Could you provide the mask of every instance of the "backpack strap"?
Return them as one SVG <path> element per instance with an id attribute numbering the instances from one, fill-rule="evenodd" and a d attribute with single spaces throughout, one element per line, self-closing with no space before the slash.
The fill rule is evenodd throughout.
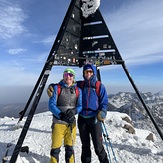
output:
<path id="1" fill-rule="evenodd" d="M 97 96 L 100 97 L 100 88 L 101 82 L 100 81 L 96 81 L 95 88 Z"/>
<path id="2" fill-rule="evenodd" d="M 79 96 L 79 90 L 77 86 L 75 86 L 76 97 L 78 98 Z"/>
<path id="3" fill-rule="evenodd" d="M 58 96 L 58 98 L 61 93 L 61 85 L 60 84 L 56 84 L 58 88 L 57 90 Z"/>

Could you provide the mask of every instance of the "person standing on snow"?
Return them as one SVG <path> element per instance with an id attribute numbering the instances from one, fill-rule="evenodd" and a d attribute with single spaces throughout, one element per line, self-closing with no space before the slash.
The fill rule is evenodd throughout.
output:
<path id="1" fill-rule="evenodd" d="M 102 130 L 101 121 L 104 121 L 105 117 L 106 117 L 108 104 L 108 99 L 105 87 L 101 82 L 100 85 L 99 94 L 98 96 L 96 92 L 97 72 L 96 67 L 90 64 L 86 64 L 83 68 L 83 73 L 84 81 L 84 85 L 81 87 L 81 84 L 83 81 L 78 81 L 76 85 L 82 89 L 82 102 L 83 108 L 78 117 L 78 125 L 82 147 L 81 159 L 82 163 L 90 163 L 91 161 L 91 150 L 90 145 L 91 147 L 90 140 L 90 135 L 91 135 L 96 155 L 97 155 L 100 162 L 101 163 L 109 163 L 107 155 L 103 146 L 102 134 Z"/>
<path id="2" fill-rule="evenodd" d="M 50 155 L 51 155 L 50 163 L 57 163 L 59 162 L 59 158 L 60 148 L 62 145 L 62 141 L 64 138 L 65 154 L 65 162 L 68 163 L 73 163 L 75 162 L 73 146 L 76 138 L 76 123 L 75 114 L 78 114 L 82 109 L 82 93 L 81 89 L 77 87 L 74 81 L 75 77 L 75 73 L 73 69 L 68 68 L 64 71 L 63 76 L 63 80 L 62 80 L 57 84 L 50 84 L 50 90 L 54 90 L 52 92 L 48 92 L 50 93 L 49 97 L 49 109 L 53 114 L 52 136 L 52 143 Z"/>

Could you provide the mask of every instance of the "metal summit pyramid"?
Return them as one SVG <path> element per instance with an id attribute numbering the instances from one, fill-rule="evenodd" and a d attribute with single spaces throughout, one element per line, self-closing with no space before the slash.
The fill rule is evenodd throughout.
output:
<path id="1" fill-rule="evenodd" d="M 144 103 L 143 99 L 131 77 L 120 54 L 109 31 L 103 18 L 98 7 L 94 9 L 94 4 L 90 2 L 95 2 L 100 0 L 71 0 L 70 4 L 64 19 L 47 59 L 40 75 L 36 83 L 24 109 L 20 114 L 20 118 L 18 123 L 21 121 L 33 98 L 34 98 L 32 105 L 21 133 L 10 160 L 10 163 L 16 162 L 19 153 L 28 130 L 41 96 L 44 89 L 51 70 L 53 65 L 74 66 L 82 67 L 84 64 L 89 63 L 95 64 L 96 66 L 100 66 L 116 64 L 121 64 L 127 76 L 150 118 L 163 141 L 163 135 L 156 122 L 145 103 Z M 86 12 L 86 16 L 83 16 L 84 9 Z M 90 12 L 92 7 L 93 7 L 94 12 Z M 85 7 L 87 7 L 86 11 Z"/>

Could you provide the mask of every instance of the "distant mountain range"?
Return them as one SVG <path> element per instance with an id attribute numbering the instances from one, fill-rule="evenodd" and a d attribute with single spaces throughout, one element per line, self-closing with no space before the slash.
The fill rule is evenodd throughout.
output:
<path id="1" fill-rule="evenodd" d="M 111 95 L 108 96 L 109 100 L 109 103 L 108 110 L 112 111 L 116 111 L 124 113 L 127 113 L 132 119 L 134 123 L 134 126 L 138 128 L 149 129 L 151 130 L 152 127 L 153 132 L 158 133 L 155 131 L 155 127 L 152 125 L 152 122 L 149 117 L 146 111 L 136 93 L 126 92 L 119 92 L 119 93 Z M 141 93 L 141 95 L 145 103 L 149 109 L 153 116 L 160 129 L 162 129 L 162 133 L 163 131 L 163 91 L 161 91 L 153 95 L 151 92 L 145 93 Z M 25 104 L 19 103 L 15 104 L 0 104 L 0 111 L 1 109 L 0 117 L 8 116 L 9 117 L 15 117 L 15 118 L 19 117 L 19 112 L 23 110 L 25 106 Z M 40 102 L 36 110 L 36 114 L 39 113 L 43 112 L 48 110 L 48 102 Z M 26 114 L 27 116 L 29 109 L 30 111 L 30 107 L 29 107 Z"/>
<path id="2" fill-rule="evenodd" d="M 143 129 L 153 130 L 153 132 L 158 133 L 155 131 L 155 127 L 152 125 L 152 121 L 150 120 L 149 116 L 146 111 L 136 93 L 124 92 L 120 92 L 114 95 L 109 95 L 109 105 L 108 110 L 112 110 L 124 113 L 126 113 L 132 118 L 135 127 Z M 141 93 L 141 97 L 142 97 L 147 107 L 151 113 L 154 118 L 154 119 L 159 127 L 162 131 L 163 133 L 163 91 L 161 91 L 153 95 L 151 92 L 145 93 Z"/>

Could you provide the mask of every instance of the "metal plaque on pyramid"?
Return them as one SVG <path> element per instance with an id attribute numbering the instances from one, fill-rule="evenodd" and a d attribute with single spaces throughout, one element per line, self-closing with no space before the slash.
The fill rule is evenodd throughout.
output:
<path id="1" fill-rule="evenodd" d="M 106 24 L 101 14 L 99 9 L 94 13 L 90 15 L 86 18 L 82 16 L 81 5 L 81 0 L 72 0 L 66 14 L 58 34 L 55 41 L 54 46 L 54 65 L 77 66 L 82 67 L 86 63 L 91 63 L 100 66 L 112 64 L 118 64 L 123 62 L 123 61 L 114 42 Z"/>

